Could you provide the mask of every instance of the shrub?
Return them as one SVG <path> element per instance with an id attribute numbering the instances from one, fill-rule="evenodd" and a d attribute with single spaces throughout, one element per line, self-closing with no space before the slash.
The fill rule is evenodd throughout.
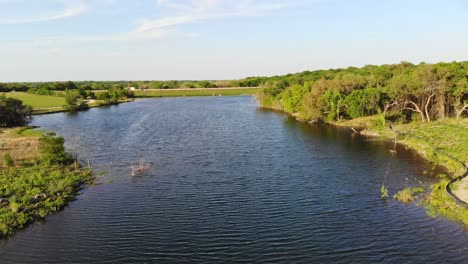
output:
<path id="1" fill-rule="evenodd" d="M 12 167 L 14 164 L 14 162 L 10 154 L 11 153 L 5 153 L 3 159 L 3 161 L 4 165 L 8 167 Z"/>
<path id="2" fill-rule="evenodd" d="M 44 135 L 40 140 L 42 159 L 46 164 L 53 164 L 68 165 L 73 163 L 73 159 L 71 155 L 65 151 L 64 144 L 64 137 L 56 137 L 54 133 L 49 133 Z"/>

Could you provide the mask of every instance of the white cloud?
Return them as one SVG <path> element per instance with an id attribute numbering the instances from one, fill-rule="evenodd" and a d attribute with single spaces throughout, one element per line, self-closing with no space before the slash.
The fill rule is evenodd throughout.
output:
<path id="1" fill-rule="evenodd" d="M 24 18 L 5 20 L 0 20 L 0 25 L 24 24 L 42 22 L 49 21 L 58 20 L 79 15 L 87 10 L 87 6 L 82 2 L 76 2 L 72 4 L 72 2 L 67 1 L 62 3 L 65 5 L 63 10 L 54 14 L 35 17 L 29 18 Z M 2 1 L 6 3 L 15 1 L 13 0 L 0 0 Z M 63 1 L 58 1 L 61 2 Z"/>
<path id="2" fill-rule="evenodd" d="M 178 2 L 173 0 L 157 0 L 157 5 L 161 7 L 183 12 L 183 15 L 177 14 L 161 18 L 149 20 L 145 20 L 137 27 L 136 32 L 141 32 L 150 31 L 156 29 L 169 28 L 184 24 L 189 24 L 206 20 L 218 19 L 225 17 L 263 16 L 272 14 L 276 11 L 313 2 L 317 2 L 320 0 L 304 0 L 300 1 L 296 0 L 241 0 L 237 1 L 217 0 L 193 0 L 190 4 Z"/>

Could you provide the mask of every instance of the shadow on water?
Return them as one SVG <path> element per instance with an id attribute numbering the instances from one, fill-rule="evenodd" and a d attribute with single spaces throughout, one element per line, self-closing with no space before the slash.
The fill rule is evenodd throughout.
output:
<path id="1" fill-rule="evenodd" d="M 349 128 L 336 126 L 328 124 L 312 124 L 299 121 L 290 115 L 280 111 L 262 108 L 258 108 L 258 114 L 264 114 L 269 115 L 271 114 L 284 116 L 284 125 L 294 130 L 300 131 L 304 137 L 309 138 L 311 141 L 320 139 L 330 143 L 330 147 L 339 147 L 339 151 L 347 151 L 355 154 L 372 153 L 372 155 L 378 155 L 389 160 L 396 159 L 407 161 L 411 163 L 413 175 L 414 174 L 432 183 L 436 181 L 439 175 L 447 172 L 443 166 L 432 164 L 415 151 L 399 143 L 395 145 L 393 140 L 382 140 L 374 137 L 366 136 L 355 133 Z M 396 152 L 392 152 L 395 148 Z"/>

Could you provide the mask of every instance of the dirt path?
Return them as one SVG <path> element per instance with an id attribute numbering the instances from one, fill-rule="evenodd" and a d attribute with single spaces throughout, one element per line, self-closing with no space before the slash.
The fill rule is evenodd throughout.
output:
<path id="1" fill-rule="evenodd" d="M 466 203 L 468 203 L 468 177 L 464 177 L 460 182 L 456 184 L 456 188 L 452 192 L 457 198 L 465 202 Z"/>

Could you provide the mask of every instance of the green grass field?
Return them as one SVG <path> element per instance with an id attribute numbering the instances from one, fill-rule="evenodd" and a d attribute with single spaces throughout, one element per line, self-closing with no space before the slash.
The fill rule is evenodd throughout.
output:
<path id="1" fill-rule="evenodd" d="M 142 91 L 136 91 L 135 94 L 136 97 L 172 97 L 195 96 L 217 96 L 221 95 L 223 96 L 246 95 L 252 95 L 257 93 L 260 88 L 250 88 L 228 89 L 215 89 L 217 88 L 209 89 L 205 89 L 201 88 L 195 89 L 186 90 L 188 89 L 166 89 L 146 91 L 140 92 Z"/>
<path id="2" fill-rule="evenodd" d="M 12 98 L 18 99 L 22 101 L 25 105 L 29 105 L 33 107 L 34 110 L 39 110 L 37 109 L 46 108 L 61 107 L 66 104 L 65 103 L 65 99 L 61 97 L 49 96 L 38 95 L 25 93 L 21 92 L 16 92 L 12 93 L 5 93 L 6 96 Z"/>

